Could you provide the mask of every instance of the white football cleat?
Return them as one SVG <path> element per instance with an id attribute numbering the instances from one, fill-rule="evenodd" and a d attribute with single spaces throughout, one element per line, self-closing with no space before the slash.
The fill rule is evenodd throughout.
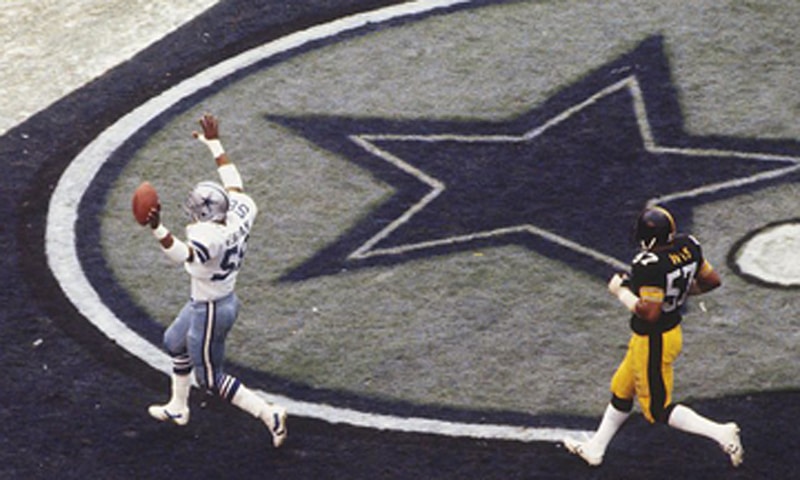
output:
<path id="1" fill-rule="evenodd" d="M 724 426 L 731 430 L 730 431 L 729 437 L 725 443 L 721 444 L 721 447 L 725 453 L 729 455 L 731 462 L 734 467 L 737 467 L 743 463 L 744 451 L 740 438 L 740 427 L 735 423 L 729 423 Z"/>
<path id="2" fill-rule="evenodd" d="M 279 448 L 284 442 L 288 434 L 287 425 L 287 412 L 284 407 L 270 406 L 267 412 L 262 415 L 261 418 L 268 428 L 273 438 L 273 444 L 275 448 Z"/>
<path id="3" fill-rule="evenodd" d="M 170 422 L 180 426 L 184 426 L 189 422 L 190 411 L 188 407 L 181 409 L 180 408 L 176 409 L 172 408 L 168 405 L 151 405 L 148 409 L 148 413 L 157 420 L 165 422 Z"/>
<path id="4" fill-rule="evenodd" d="M 599 466 L 603 460 L 603 455 L 594 455 L 589 452 L 586 447 L 586 442 L 582 442 L 571 438 L 565 438 L 563 441 L 565 448 L 570 452 L 581 457 L 585 462 L 591 466 Z"/>

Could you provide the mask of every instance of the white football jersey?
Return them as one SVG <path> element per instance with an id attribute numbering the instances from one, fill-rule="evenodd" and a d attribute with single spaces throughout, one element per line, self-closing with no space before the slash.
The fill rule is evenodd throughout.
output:
<path id="1" fill-rule="evenodd" d="M 221 298 L 234 291 L 237 276 L 245 254 L 250 233 L 257 214 L 256 203 L 247 194 L 236 192 L 229 192 L 230 204 L 225 225 L 214 222 L 197 222 L 188 225 L 186 229 L 187 242 L 194 250 L 194 261 L 185 263 L 185 268 L 191 277 L 191 298 L 196 301 L 213 301 Z"/>

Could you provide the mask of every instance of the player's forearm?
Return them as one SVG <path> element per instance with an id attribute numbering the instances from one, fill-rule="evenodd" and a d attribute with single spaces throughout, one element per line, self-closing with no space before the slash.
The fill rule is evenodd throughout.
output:
<path id="1" fill-rule="evenodd" d="M 618 299 L 627 309 L 633 313 L 637 313 L 637 308 L 639 301 L 639 297 L 634 294 L 629 288 L 625 287 L 621 287 L 618 291 L 614 293 Z"/>
<path id="2" fill-rule="evenodd" d="M 715 289 L 721 286 L 721 280 L 719 274 L 713 270 L 703 271 L 703 274 L 699 276 L 693 281 L 689 291 L 689 295 L 699 295 Z"/>
<path id="3" fill-rule="evenodd" d="M 192 252 L 188 245 L 179 239 L 175 238 L 167 228 L 163 224 L 159 224 L 153 231 L 153 234 L 160 243 L 162 250 L 169 259 L 175 263 L 181 263 L 192 260 Z"/>
<path id="4" fill-rule="evenodd" d="M 691 295 L 699 295 L 715 289 L 721 286 L 721 278 L 719 274 L 706 259 L 700 267 L 698 274 L 690 286 L 688 293 Z"/>
<path id="5" fill-rule="evenodd" d="M 235 165 L 231 162 L 224 149 L 221 142 L 218 138 L 212 139 L 208 139 L 203 136 L 198 136 L 199 140 L 206 145 L 214 158 L 218 168 L 218 173 L 224 187 L 228 190 L 243 191 L 243 181 Z"/>
<path id="6" fill-rule="evenodd" d="M 649 322 L 654 322 L 658 320 L 661 308 L 660 303 L 655 303 L 643 300 L 638 296 L 626 285 L 628 278 L 624 275 L 618 274 L 613 276 L 608 285 L 609 290 L 625 307 L 628 310 L 640 318 Z"/>
<path id="7" fill-rule="evenodd" d="M 608 289 L 613 295 L 617 297 L 622 304 L 629 310 L 635 313 L 635 308 L 639 299 L 628 287 L 628 279 L 627 274 L 618 273 L 611 278 L 608 284 Z"/>

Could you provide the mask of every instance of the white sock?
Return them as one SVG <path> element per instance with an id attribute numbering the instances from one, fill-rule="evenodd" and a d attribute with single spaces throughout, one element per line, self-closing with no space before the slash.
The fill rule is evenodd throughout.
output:
<path id="1" fill-rule="evenodd" d="M 235 394 L 231 400 L 232 404 L 256 417 L 260 417 L 266 411 L 268 406 L 266 402 L 249 389 L 242 384 L 240 384 Z"/>
<path id="2" fill-rule="evenodd" d="M 597 456 L 603 456 L 607 447 L 611 440 L 630 415 L 630 412 L 623 412 L 615 408 L 613 405 L 609 404 L 606 409 L 597 430 L 594 435 L 585 445 L 587 452 Z"/>
<path id="3" fill-rule="evenodd" d="M 191 374 L 181 375 L 173 373 L 171 376 L 171 398 L 168 404 L 168 410 L 182 410 L 188 408 L 188 402 L 191 386 Z"/>
<path id="4" fill-rule="evenodd" d="M 723 424 L 719 424 L 700 415 L 688 407 L 678 404 L 673 409 L 668 420 L 668 425 L 679 430 L 694 434 L 700 435 L 714 440 L 718 443 L 722 444 L 726 441 L 726 436 L 728 432 Z"/>

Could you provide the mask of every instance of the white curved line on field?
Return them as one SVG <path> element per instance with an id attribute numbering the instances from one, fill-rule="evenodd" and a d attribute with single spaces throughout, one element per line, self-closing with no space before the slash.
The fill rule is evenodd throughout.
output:
<path id="1" fill-rule="evenodd" d="M 64 293 L 86 319 L 118 345 L 159 371 L 169 375 L 172 367 L 169 356 L 132 330 L 105 305 L 86 277 L 77 255 L 76 226 L 80 201 L 100 169 L 110 157 L 129 137 L 163 112 L 185 98 L 236 72 L 269 58 L 315 41 L 360 28 L 370 23 L 377 23 L 464 3 L 469 0 L 419 0 L 346 17 L 288 35 L 230 58 L 182 82 L 134 109 L 104 131 L 81 151 L 65 170 L 56 186 L 50 201 L 45 236 L 45 250 L 49 267 Z M 465 437 L 525 441 L 558 441 L 566 436 L 585 436 L 587 432 L 557 428 L 530 428 L 508 425 L 471 424 L 423 418 L 406 418 L 388 415 L 381 415 L 297 400 L 260 391 L 260 395 L 269 401 L 283 404 L 293 415 L 375 429 Z"/>

